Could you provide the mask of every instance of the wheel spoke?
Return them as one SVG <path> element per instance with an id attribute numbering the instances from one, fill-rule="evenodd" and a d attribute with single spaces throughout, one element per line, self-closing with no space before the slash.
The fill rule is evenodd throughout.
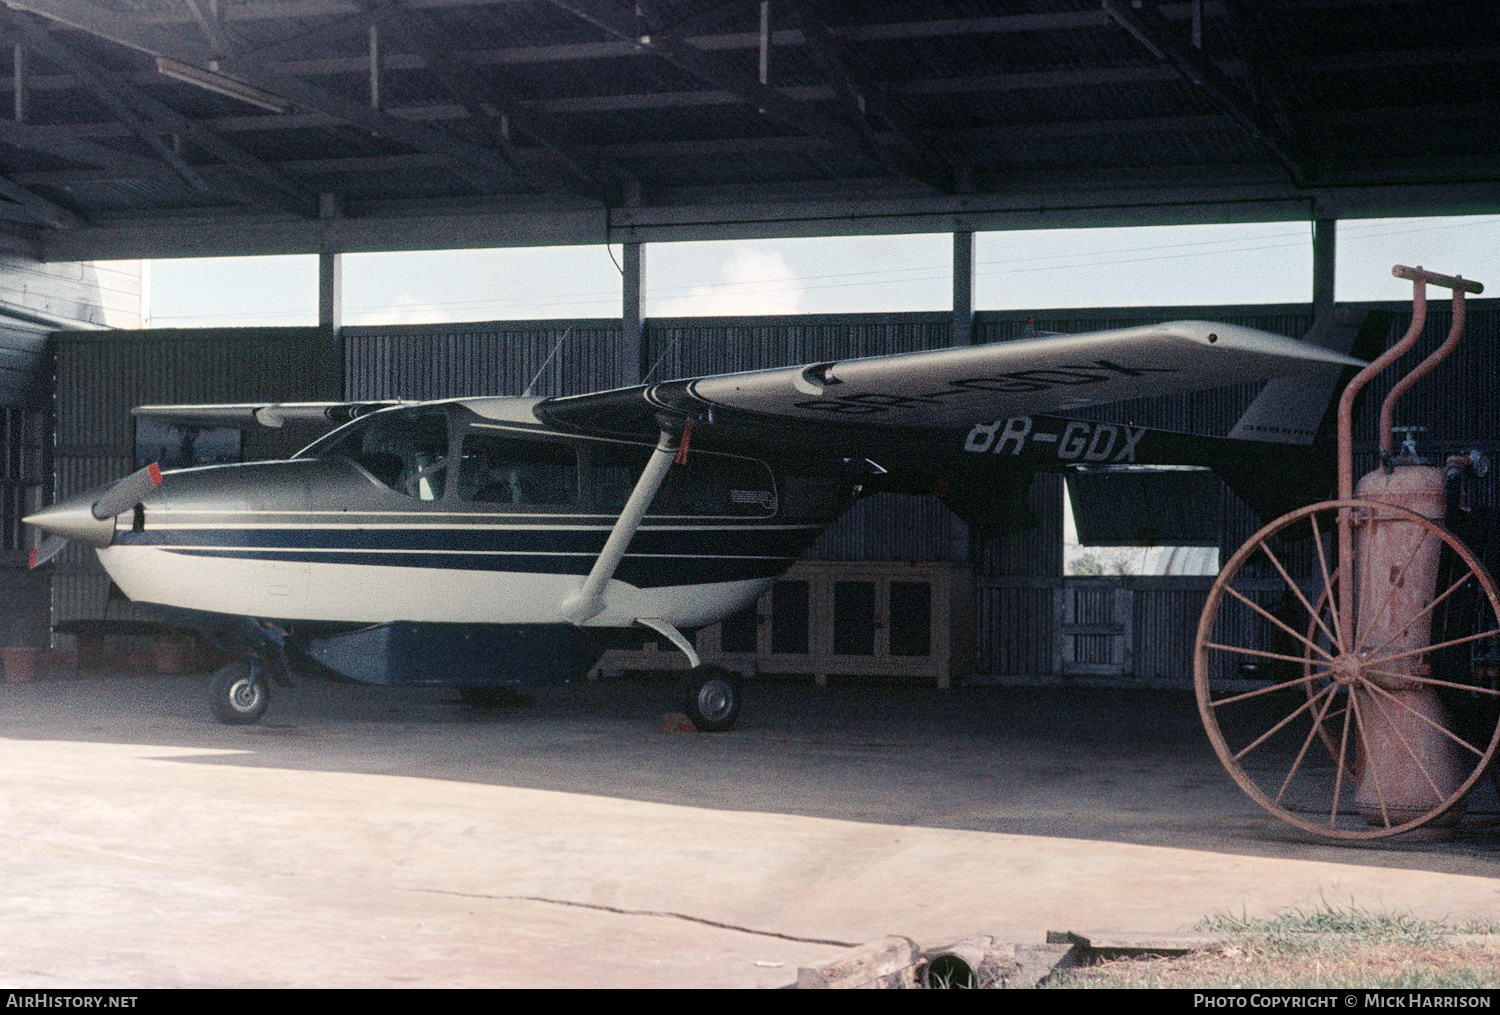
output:
<path id="1" fill-rule="evenodd" d="M 1328 600 L 1329 615 L 1333 626 L 1333 631 L 1330 636 L 1333 645 L 1342 648 L 1347 648 L 1340 626 L 1338 607 L 1334 577 L 1329 571 L 1316 514 L 1311 514 L 1308 519 L 1311 527 L 1316 548 L 1316 553 Z M 1318 616 L 1315 611 L 1314 616 Z"/>
<path id="2" fill-rule="evenodd" d="M 1391 824 L 1383 790 L 1380 781 L 1380 770 L 1378 765 L 1367 765 L 1370 772 L 1380 806 L 1381 816 L 1385 826 L 1389 828 Z M 1358 695 L 1351 693 L 1350 700 L 1353 711 L 1356 728 L 1356 733 L 1361 743 L 1365 744 L 1368 752 L 1369 739 L 1359 705 Z"/>
<path id="3" fill-rule="evenodd" d="M 1314 699 L 1310 698 L 1255 740 L 1233 755 L 1233 759 L 1237 762 L 1246 755 L 1294 720 L 1298 715 L 1312 706 Z"/>
<path id="4" fill-rule="evenodd" d="M 1295 630 L 1268 611 L 1247 597 L 1231 586 L 1227 586 L 1226 590 L 1247 605 L 1299 641 L 1331 660 L 1334 657 L 1308 638 Z"/>
<path id="5" fill-rule="evenodd" d="M 1430 534 L 1430 530 L 1424 529 L 1421 538 L 1414 543 L 1406 560 L 1388 584 L 1385 592 L 1385 596 L 1376 612 L 1368 617 L 1368 624 L 1364 618 L 1364 611 L 1361 607 L 1361 620 L 1358 626 L 1359 631 L 1367 631 L 1373 628 L 1382 616 L 1386 615 L 1387 610 L 1393 600 L 1396 589 L 1404 586 L 1407 571 Z M 1387 640 L 1386 644 L 1400 635 L 1398 634 Z M 1411 626 L 1409 621 L 1402 633 Z"/>
<path id="6" fill-rule="evenodd" d="M 1446 799 L 1446 795 L 1433 778 L 1403 733 L 1391 720 L 1390 715 L 1378 698 L 1372 697 L 1371 701 L 1394 736 L 1405 750 L 1409 758 L 1427 782 L 1438 800 L 1442 801 Z M 1375 685 L 1369 685 L 1405 708 L 1416 715 L 1421 715 L 1394 695 Z"/>
<path id="7" fill-rule="evenodd" d="M 1318 697 L 1325 697 L 1321 710 L 1314 720 L 1302 745 L 1274 799 L 1275 803 L 1279 805 L 1283 796 L 1290 785 L 1306 754 L 1309 746 L 1320 733 L 1321 725 L 1332 702 L 1334 685 L 1330 685 L 1321 690 L 1309 700 L 1309 704 Z"/>
<path id="8" fill-rule="evenodd" d="M 1387 639 L 1382 645 L 1370 650 L 1371 654 L 1380 652 L 1398 638 L 1404 636 L 1411 626 L 1423 617 L 1431 613 L 1439 605 L 1466 583 L 1475 573 L 1471 570 L 1466 570 L 1464 576 L 1454 583 L 1439 596 L 1435 597 L 1428 605 L 1409 619 L 1401 631 Z M 1435 646 L 1428 646 L 1429 651 Z"/>
<path id="9" fill-rule="evenodd" d="M 1314 621 L 1330 639 L 1335 646 L 1341 645 L 1331 631 L 1324 625 L 1318 612 L 1307 600 L 1298 584 L 1292 578 L 1268 544 L 1263 540 L 1260 544 L 1260 548 L 1271 562 L 1306 611 L 1312 616 Z M 1309 638 L 1303 638 L 1308 644 L 1313 644 Z M 1332 588 L 1325 584 L 1325 589 Z"/>
<path id="10" fill-rule="evenodd" d="M 1350 726 L 1353 709 L 1347 705 L 1342 709 L 1344 718 L 1336 767 L 1336 774 L 1329 821 L 1330 828 L 1335 827 L 1338 809 L 1346 763 L 1346 757 L 1350 731 Z"/>
<path id="11" fill-rule="evenodd" d="M 1429 677 L 1379 669 L 1372 665 L 1366 667 L 1367 672 L 1420 684 L 1444 687 L 1488 695 L 1500 698 L 1500 689 L 1492 688 Z"/>
<path id="12" fill-rule="evenodd" d="M 1367 666 L 1375 666 L 1406 658 L 1484 639 L 1500 637 L 1500 630 L 1493 630 L 1464 636 L 1447 641 L 1410 649 L 1368 661 Z"/>
<path id="13" fill-rule="evenodd" d="M 1325 670 L 1264 687 L 1241 693 L 1225 698 L 1214 699 L 1211 703 L 1212 707 L 1216 708 L 1266 694 L 1282 690 L 1299 685 L 1304 685 L 1329 675 L 1330 671 Z"/>
<path id="14" fill-rule="evenodd" d="M 1214 642 L 1205 642 L 1203 647 L 1221 651 L 1254 656 L 1303 665 L 1307 665 L 1307 659 L 1299 657 L 1257 649 Z"/>
<path id="15" fill-rule="evenodd" d="M 1366 685 L 1367 688 L 1378 693 L 1399 705 L 1414 716 L 1477 756 L 1484 757 L 1487 752 L 1472 745 L 1442 725 L 1421 712 L 1413 708 L 1391 692 L 1372 683 Z"/>

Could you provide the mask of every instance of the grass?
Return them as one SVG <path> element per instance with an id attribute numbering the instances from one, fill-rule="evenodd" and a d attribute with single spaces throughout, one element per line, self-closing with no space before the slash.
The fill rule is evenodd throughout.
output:
<path id="1" fill-rule="evenodd" d="M 1354 907 L 1325 906 L 1314 911 L 1292 910 L 1266 919 L 1220 914 L 1202 920 L 1195 930 L 1221 937 L 1219 946 L 1181 956 L 1118 959 L 1076 970 L 1058 978 L 1057 988 L 1491 988 L 1500 986 L 1500 939 L 1454 940 L 1454 935 L 1500 935 L 1500 924 L 1479 921 L 1458 925 L 1419 919 L 1409 914 L 1371 912 Z"/>

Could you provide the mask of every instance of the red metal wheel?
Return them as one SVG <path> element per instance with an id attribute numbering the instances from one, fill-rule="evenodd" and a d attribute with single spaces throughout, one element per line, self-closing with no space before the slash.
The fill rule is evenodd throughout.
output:
<path id="1" fill-rule="evenodd" d="M 1402 508 L 1362 500 L 1327 501 L 1289 513 L 1257 532 L 1230 559 L 1208 595 L 1195 642 L 1195 682 L 1202 721 L 1218 755 L 1235 781 L 1264 808 L 1282 820 L 1316 834 L 1344 839 L 1365 839 L 1402 833 L 1439 820 L 1457 820 L 1468 792 L 1491 765 L 1500 737 L 1500 691 L 1490 682 L 1431 664 L 1445 656 L 1500 652 L 1500 632 L 1491 627 L 1454 634 L 1451 624 L 1417 648 L 1396 643 L 1462 597 L 1487 601 L 1490 617 L 1500 612 L 1493 580 L 1463 543 L 1428 519 Z M 1342 611 L 1343 583 L 1336 580 L 1342 513 L 1345 533 L 1376 524 L 1410 525 L 1412 553 L 1367 587 L 1380 590 Z M 1409 617 L 1394 619 L 1394 589 L 1403 588 L 1417 552 L 1445 552 L 1452 565 Z M 1459 714 L 1477 704 L 1484 718 L 1476 723 Z M 1320 737 L 1327 749 L 1311 749 Z"/>

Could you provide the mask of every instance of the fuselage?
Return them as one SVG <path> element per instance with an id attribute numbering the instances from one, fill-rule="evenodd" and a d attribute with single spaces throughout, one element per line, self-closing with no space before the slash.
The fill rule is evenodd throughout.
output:
<path id="1" fill-rule="evenodd" d="M 101 563 L 130 599 L 190 609 L 286 620 L 376 624 L 394 621 L 523 624 L 560 622 L 559 603 L 578 589 L 597 557 L 652 448 L 645 444 L 556 433 L 537 422 L 528 399 L 479 399 L 416 406 L 376 413 L 340 428 L 290 460 L 167 472 L 163 486 L 135 509 L 116 517 L 112 541 L 98 550 Z M 610 582 L 604 612 L 586 622 L 591 626 L 624 626 L 648 616 L 688 629 L 725 618 L 752 602 L 849 503 L 850 484 L 792 479 L 754 458 L 694 450 L 669 475 Z"/>

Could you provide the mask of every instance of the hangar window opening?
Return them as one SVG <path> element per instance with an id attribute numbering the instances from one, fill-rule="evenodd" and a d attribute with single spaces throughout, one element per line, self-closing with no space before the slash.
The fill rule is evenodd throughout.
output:
<path id="1" fill-rule="evenodd" d="M 1189 468 L 1131 469 L 1080 470 L 1066 476 L 1064 504 L 1064 574 L 1072 577 L 1179 576 L 1216 575 L 1219 570 L 1219 524 L 1222 495 L 1218 479 L 1208 470 Z"/>

